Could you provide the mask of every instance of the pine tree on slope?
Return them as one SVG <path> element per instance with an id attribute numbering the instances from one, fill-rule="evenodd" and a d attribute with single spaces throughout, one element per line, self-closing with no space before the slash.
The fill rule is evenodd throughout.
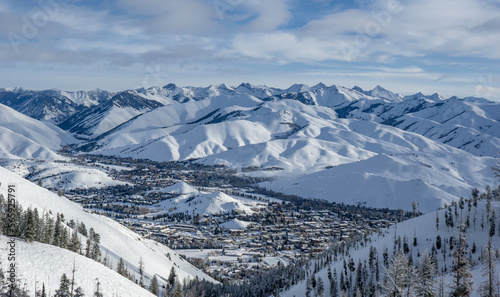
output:
<path id="1" fill-rule="evenodd" d="M 60 282 L 60 286 L 58 290 L 56 292 L 55 297 L 66 297 L 70 296 L 69 290 L 70 286 L 70 281 L 64 273 L 61 277 Z"/>
<path id="2" fill-rule="evenodd" d="M 156 276 L 157 275 L 154 275 L 151 282 L 150 286 L 150 290 L 154 295 L 158 296 L 159 292 L 159 285 L 158 280 Z"/>
<path id="3" fill-rule="evenodd" d="M 482 275 L 484 280 L 481 285 L 480 292 L 481 296 L 486 296 L 490 297 L 499 296 L 495 294 L 495 284 L 496 278 L 495 263 L 496 257 L 494 249 L 491 244 L 491 238 L 490 238 L 487 245 L 483 249 L 481 258 L 482 266 L 483 264 L 482 271 Z"/>
<path id="4" fill-rule="evenodd" d="M 387 271 L 388 274 L 384 283 L 384 288 L 387 296 L 399 296 L 403 290 L 407 285 L 407 277 L 408 261 L 401 249 L 396 256 L 392 259 Z"/>
<path id="5" fill-rule="evenodd" d="M 455 264 L 453 268 L 454 272 L 454 282 L 452 286 L 452 291 L 450 296 L 456 297 L 460 296 L 469 297 L 473 291 L 474 287 L 472 277 L 470 264 L 467 258 L 466 244 L 466 240 L 462 233 L 462 228 L 460 228 L 459 238 L 458 242 L 458 246 L 454 252 Z"/>
<path id="6" fill-rule="evenodd" d="M 436 281 L 436 267 L 432 257 L 429 254 L 427 250 L 426 250 L 420 259 L 417 272 L 417 280 L 415 290 L 417 296 L 437 296 L 437 293 L 435 289 Z"/>

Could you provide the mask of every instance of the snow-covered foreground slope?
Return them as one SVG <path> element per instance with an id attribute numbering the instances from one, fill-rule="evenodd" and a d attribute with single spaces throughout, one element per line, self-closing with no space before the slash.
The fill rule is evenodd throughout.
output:
<path id="1" fill-rule="evenodd" d="M 56 290 L 59 289 L 60 278 L 64 274 L 71 279 L 74 263 L 76 270 L 75 275 L 75 288 L 81 287 L 86 296 L 91 296 L 96 291 L 97 285 L 97 281 L 100 283 L 99 290 L 104 296 L 128 296 L 132 297 L 143 296 L 155 296 L 128 279 L 120 275 L 115 271 L 95 261 L 71 251 L 54 246 L 36 242 L 28 243 L 20 239 L 15 239 L 16 276 L 20 281 L 20 287 L 26 286 L 31 295 L 35 293 L 35 285 L 38 292 L 44 284 L 47 296 L 53 296 Z M 8 270 L 8 266 L 11 262 L 8 259 L 8 244 L 11 238 L 4 236 L 0 236 L 0 260 L 4 273 Z"/>
<path id="2" fill-rule="evenodd" d="M 67 221 L 72 220 L 84 223 L 89 228 L 93 228 L 101 237 L 101 249 L 103 255 L 108 254 L 114 268 L 117 264 L 121 256 L 132 273 L 136 273 L 141 257 L 145 265 L 144 271 L 150 279 L 155 273 L 166 280 L 169 276 L 171 268 L 174 267 L 180 279 L 199 277 L 201 279 L 212 279 L 182 259 L 167 247 L 154 241 L 145 239 L 114 221 L 106 217 L 95 215 L 85 212 L 81 206 L 27 181 L 5 169 L 0 167 L 1 192 L 6 193 L 7 184 L 16 184 L 18 201 L 23 208 L 36 207 L 41 212 L 63 213 Z M 36 279 L 42 280 L 43 275 Z"/>
<path id="3" fill-rule="evenodd" d="M 417 264 L 421 256 L 425 251 L 432 252 L 432 246 L 436 247 L 436 239 L 439 234 L 442 241 L 441 248 L 437 250 L 437 268 L 439 273 L 436 277 L 436 293 L 439 286 L 439 275 L 446 268 L 444 276 L 444 284 L 445 296 L 448 296 L 453 281 L 452 266 L 454 259 L 451 255 L 454 250 L 449 251 L 449 241 L 450 237 L 458 238 L 457 221 L 454 221 L 454 228 L 447 228 L 445 224 L 445 213 L 448 209 L 439 210 L 439 230 L 436 229 L 436 213 L 431 213 L 399 223 L 370 236 L 366 245 L 362 246 L 358 244 L 356 248 L 351 248 L 348 255 L 341 255 L 330 265 L 331 271 L 335 270 L 339 276 L 344 270 L 344 261 L 349 262 L 351 257 L 357 268 L 358 262 L 364 263 L 368 261 L 371 247 L 376 248 L 376 254 L 382 264 L 383 260 L 383 252 L 387 248 L 389 257 L 389 264 L 394 251 L 395 239 L 400 238 L 402 242 L 406 236 L 410 251 L 405 256 L 413 259 L 413 263 Z M 482 249 L 488 242 L 490 226 L 488 222 L 484 222 L 484 228 L 481 227 L 481 217 L 487 218 L 486 203 L 483 199 L 478 204 L 476 215 L 477 220 L 474 227 L 473 218 L 475 210 L 473 206 L 469 214 L 466 202 L 464 210 L 458 209 L 458 213 L 464 218 L 469 216 L 470 226 L 465 233 L 467 248 L 471 260 L 474 285 L 474 290 L 472 296 L 480 296 L 479 287 L 484 280 L 480 258 Z M 279 294 L 284 297 L 305 296 L 306 282 L 302 281 L 287 291 Z M 314 275 L 321 278 L 325 285 L 325 296 L 328 296 L 331 288 L 328 277 L 328 266 Z M 495 249 L 500 247 L 500 237 L 497 229 L 495 234 L 492 238 L 492 245 Z M 497 215 L 500 211 L 500 202 L 492 202 L 492 209 Z M 380 263 L 380 280 L 384 279 L 385 271 Z M 500 270 L 500 260 L 495 263 L 497 273 Z M 414 237 L 417 238 L 416 245 L 413 245 Z M 447 251 L 443 258 L 443 248 Z M 472 253 L 473 245 L 477 249 Z M 367 290 L 368 283 L 363 283 Z M 356 274 L 354 274 L 353 282 L 355 280 Z M 458 246 L 455 242 L 454 249 Z"/>

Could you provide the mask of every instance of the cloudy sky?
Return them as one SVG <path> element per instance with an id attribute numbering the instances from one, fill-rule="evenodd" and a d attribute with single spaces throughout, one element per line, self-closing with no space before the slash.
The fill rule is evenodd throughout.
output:
<path id="1" fill-rule="evenodd" d="M 500 0 L 368 0 L 346 1 L 321 0 L 50 0 L 0 0 L 0 87 L 21 86 L 34 89 L 56 88 L 71 90 L 102 88 L 114 91 L 170 83 L 199 86 L 224 83 L 235 85 L 245 82 L 285 88 L 296 82 L 313 85 L 319 82 L 371 89 L 378 84 L 402 94 L 438 92 L 448 96 L 481 96 L 500 101 Z"/>

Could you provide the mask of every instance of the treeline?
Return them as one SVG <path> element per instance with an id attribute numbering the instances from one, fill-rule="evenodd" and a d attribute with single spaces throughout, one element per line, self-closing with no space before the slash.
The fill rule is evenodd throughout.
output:
<path id="1" fill-rule="evenodd" d="M 296 262 L 286 266 L 280 265 L 263 273 L 255 275 L 249 280 L 241 283 L 235 284 L 224 283 L 220 284 L 215 284 L 207 281 L 203 281 L 196 279 L 192 280 L 185 284 L 184 289 L 185 296 L 195 296 L 216 297 L 221 296 L 244 297 L 271 296 L 271 295 L 278 296 L 280 291 L 288 289 L 292 286 L 306 279 L 307 275 L 307 261 L 303 260 L 297 260 Z"/>
<path id="2" fill-rule="evenodd" d="M 99 245 L 100 241 L 100 235 L 91 228 L 88 230 L 83 222 L 79 223 L 72 220 L 66 221 L 63 214 L 56 213 L 55 217 L 50 211 L 41 215 L 37 208 L 28 208 L 24 211 L 22 206 L 18 204 L 8 205 L 2 194 L 0 196 L 0 233 L 7 236 L 21 238 L 29 242 L 35 241 L 53 245 L 73 251 L 100 262 L 101 257 L 101 253 Z M 87 238 L 84 245 L 81 240 L 82 237 Z"/>

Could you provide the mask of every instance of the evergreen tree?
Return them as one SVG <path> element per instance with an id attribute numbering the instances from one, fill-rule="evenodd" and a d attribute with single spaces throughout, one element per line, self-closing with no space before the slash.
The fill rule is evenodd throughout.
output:
<path id="1" fill-rule="evenodd" d="M 486 201 L 487 201 L 486 205 L 487 215 L 487 219 L 491 218 L 490 217 L 491 206 L 492 198 L 492 194 L 491 187 L 488 185 L 487 185 L 485 190 L 486 194 Z"/>
<path id="2" fill-rule="evenodd" d="M 436 248 L 439 250 L 441 247 L 442 243 L 440 235 L 437 235 L 436 240 Z"/>
<path id="3" fill-rule="evenodd" d="M 117 267 L 117 271 L 120 275 L 127 276 L 126 273 L 124 262 L 123 258 L 121 257 L 120 257 Z"/>
<path id="4" fill-rule="evenodd" d="M 42 232 L 43 236 L 42 242 L 47 244 L 51 244 L 53 240 L 54 226 L 54 221 L 52 217 L 51 217 L 49 213 L 47 213 L 45 214 L 44 223 L 44 227 Z"/>
<path id="5" fill-rule="evenodd" d="M 437 209 L 436 214 L 436 230 L 439 231 L 439 212 Z"/>
<path id="6" fill-rule="evenodd" d="M 56 219 L 53 236 L 51 244 L 61 247 L 62 245 L 62 232 L 63 227 L 60 216 L 59 214 L 56 215 Z"/>
<path id="7" fill-rule="evenodd" d="M 139 272 L 140 276 L 139 285 L 142 287 L 144 287 L 144 283 L 143 279 L 144 275 L 144 262 L 142 258 L 143 257 L 140 257 L 139 266 Z"/>
<path id="8" fill-rule="evenodd" d="M 435 276 L 436 278 L 436 263 L 434 263 L 433 259 L 429 254 L 427 250 L 426 250 L 420 259 L 417 272 L 417 280 L 416 284 L 415 289 L 417 296 L 425 296 L 430 297 L 437 296 L 435 289 L 436 281 Z"/>
<path id="9" fill-rule="evenodd" d="M 81 297 L 85 296 L 83 289 L 80 287 L 78 287 L 77 289 L 76 287 L 75 294 L 72 296 L 77 297 Z"/>
<path id="10" fill-rule="evenodd" d="M 63 225 L 61 234 L 60 245 L 61 248 L 67 248 L 69 244 L 69 239 L 68 229 Z"/>
<path id="11" fill-rule="evenodd" d="M 87 237 L 88 235 L 88 233 L 85 225 L 82 221 L 78 227 L 78 232 L 84 236 Z"/>
<path id="12" fill-rule="evenodd" d="M 480 292 L 481 296 L 485 296 L 490 297 L 499 296 L 495 292 L 496 273 L 495 268 L 495 264 L 496 256 L 493 248 L 491 244 L 491 238 L 490 238 L 487 245 L 483 249 L 481 258 L 482 266 L 483 264 L 482 270 L 483 282 L 481 283 Z"/>
<path id="13" fill-rule="evenodd" d="M 384 288 L 387 296 L 398 296 L 402 293 L 404 288 L 406 288 L 407 284 L 407 279 L 408 261 L 401 249 L 396 256 L 392 259 L 390 264 L 387 270 L 387 277 L 384 283 Z"/>
<path id="14" fill-rule="evenodd" d="M 311 278 L 307 277 L 306 286 L 306 290 L 305 295 L 306 297 L 310 297 L 311 296 L 312 286 Z"/>
<path id="15" fill-rule="evenodd" d="M 56 292 L 55 297 L 66 297 L 70 296 L 69 287 L 70 289 L 70 281 L 64 273 L 61 277 L 60 282 L 60 286 L 58 290 Z"/>
<path id="16" fill-rule="evenodd" d="M 42 228 L 43 230 L 42 220 L 39 213 L 37 208 L 34 208 L 33 213 L 34 220 L 35 222 L 34 227 L 35 241 L 39 241 L 40 243 L 42 236 Z"/>
<path id="17" fill-rule="evenodd" d="M 93 243 L 91 251 L 91 258 L 96 261 L 99 262 L 100 262 L 101 258 L 101 252 L 99 244 L 97 241 L 93 241 Z"/>
<path id="18" fill-rule="evenodd" d="M 184 295 L 182 289 L 182 288 L 179 282 L 176 282 L 175 285 L 175 290 L 173 296 L 174 297 L 184 297 Z"/>
<path id="19" fill-rule="evenodd" d="M 176 274 L 175 269 L 176 268 L 172 267 L 168 278 L 168 283 L 171 288 L 173 288 L 177 279 L 177 275 Z"/>
<path id="20" fill-rule="evenodd" d="M 490 225 L 489 236 L 490 238 L 494 236 L 495 234 L 496 229 L 495 222 L 496 218 L 495 213 L 494 209 L 490 218 Z"/>
<path id="21" fill-rule="evenodd" d="M 317 282 L 316 290 L 317 296 L 322 297 L 324 296 L 324 284 L 322 278 L 318 276 L 316 283 Z"/>
<path id="22" fill-rule="evenodd" d="M 459 234 L 458 246 L 453 255 L 455 259 L 455 264 L 453 268 L 454 272 L 454 282 L 452 288 L 451 296 L 455 297 L 460 296 L 469 296 L 472 292 L 474 287 L 472 279 L 472 275 L 470 271 L 470 265 L 467 258 L 466 244 L 466 240 L 462 233 L 462 227 Z"/>
<path id="23" fill-rule="evenodd" d="M 150 286 L 150 290 L 154 295 L 158 296 L 159 292 L 159 285 L 158 280 L 156 276 L 157 275 L 154 275 L 151 282 Z"/>
<path id="24" fill-rule="evenodd" d="M 25 231 L 23 235 L 23 237 L 27 242 L 31 242 L 34 241 L 36 234 L 36 223 L 33 212 L 29 207 L 26 211 L 26 216 L 25 214 L 26 220 L 26 224 Z"/>
<path id="25" fill-rule="evenodd" d="M 69 250 L 73 251 L 74 252 L 80 252 L 81 247 L 81 243 L 79 237 L 78 238 L 78 233 L 75 229 L 71 234 L 71 238 L 68 246 Z"/>
<path id="26" fill-rule="evenodd" d="M 337 277 L 337 273 L 335 268 L 333 271 L 333 275 L 330 281 L 330 296 L 333 297 L 337 297 L 338 295 L 338 290 Z"/>

